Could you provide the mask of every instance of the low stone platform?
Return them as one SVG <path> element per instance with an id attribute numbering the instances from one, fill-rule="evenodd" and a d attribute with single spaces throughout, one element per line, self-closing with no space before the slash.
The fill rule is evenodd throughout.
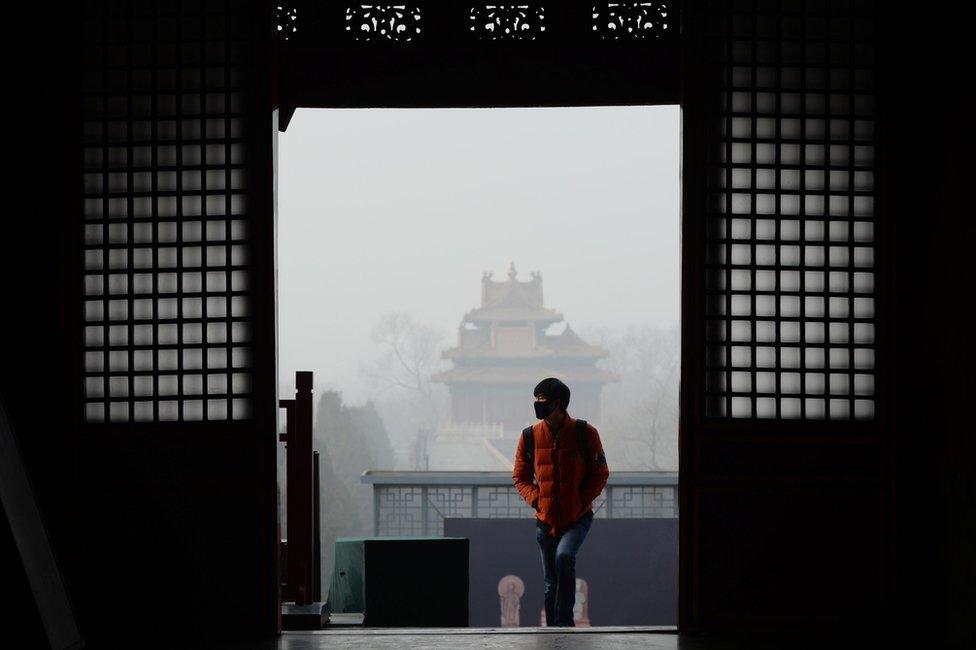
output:
<path id="1" fill-rule="evenodd" d="M 312 631 L 322 629 L 325 624 L 329 622 L 329 612 L 327 603 L 317 602 L 304 605 L 299 605 L 288 603 L 282 605 L 281 612 L 283 629 L 290 631 Z"/>

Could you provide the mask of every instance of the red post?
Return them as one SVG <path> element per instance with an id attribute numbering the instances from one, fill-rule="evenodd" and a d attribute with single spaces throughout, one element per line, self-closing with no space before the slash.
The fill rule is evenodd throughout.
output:
<path id="1" fill-rule="evenodd" d="M 314 597 L 315 587 L 314 569 L 317 564 L 314 557 L 315 498 L 314 489 L 314 460 L 312 446 L 313 405 L 312 400 L 313 377 L 311 372 L 296 372 L 296 395 L 294 400 L 280 400 L 280 407 L 285 408 L 287 415 L 286 433 L 283 437 L 286 443 L 287 527 L 288 550 L 287 557 L 287 583 L 297 605 L 309 604 Z"/>
<path id="2" fill-rule="evenodd" d="M 313 451 L 313 538 L 312 561 L 312 601 L 317 602 L 322 601 L 321 590 L 321 524 L 320 517 L 321 513 L 320 494 L 320 455 L 318 451 Z"/>

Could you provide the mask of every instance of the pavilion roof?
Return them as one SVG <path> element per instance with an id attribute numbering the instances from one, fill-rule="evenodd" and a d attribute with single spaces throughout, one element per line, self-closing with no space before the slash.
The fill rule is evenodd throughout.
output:
<path id="1" fill-rule="evenodd" d="M 554 358 L 587 360 L 604 358 L 609 355 L 603 347 L 585 343 L 568 324 L 560 334 L 544 335 L 534 347 L 528 340 L 522 341 L 496 340 L 494 347 L 488 339 L 475 343 L 467 342 L 443 352 L 442 357 L 448 359 L 550 359 Z"/>
<path id="2" fill-rule="evenodd" d="M 461 365 L 433 376 L 432 381 L 448 384 L 516 384 L 520 385 L 533 384 L 541 377 L 553 376 L 574 383 L 605 383 L 617 381 L 619 377 L 614 373 L 592 366 L 565 367 L 558 365 L 550 366 L 544 363 L 512 366 L 486 365 Z"/>
<path id="3" fill-rule="evenodd" d="M 518 321 L 557 322 L 562 320 L 563 316 L 558 311 L 544 307 L 541 274 L 537 272 L 531 272 L 529 281 L 518 281 L 516 268 L 512 262 L 506 281 L 493 281 L 491 273 L 484 273 L 482 280 L 482 297 L 481 306 L 471 310 L 465 314 L 464 321 L 471 322 L 501 321 L 506 322 Z"/>
<path id="4" fill-rule="evenodd" d="M 553 350 L 558 354 L 569 356 L 594 356 L 600 358 L 608 356 L 607 350 L 599 346 L 590 344 L 586 342 L 575 333 L 568 322 L 565 328 L 561 333 L 553 335 L 546 335 L 544 341 L 545 346 Z"/>

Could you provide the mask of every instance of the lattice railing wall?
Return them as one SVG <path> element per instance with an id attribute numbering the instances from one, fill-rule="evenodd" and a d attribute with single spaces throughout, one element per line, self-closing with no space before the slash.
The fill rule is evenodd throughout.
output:
<path id="1" fill-rule="evenodd" d="M 532 518 L 536 514 L 522 499 L 514 487 L 506 485 L 399 485 L 375 484 L 374 489 L 374 534 L 384 536 L 419 535 L 443 535 L 444 518 Z M 595 517 L 619 519 L 677 518 L 677 485 L 618 485 L 607 487 L 595 501 L 593 507 Z"/>

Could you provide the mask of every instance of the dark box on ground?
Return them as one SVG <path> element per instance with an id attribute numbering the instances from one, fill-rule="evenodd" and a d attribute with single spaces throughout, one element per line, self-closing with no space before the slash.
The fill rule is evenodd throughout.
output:
<path id="1" fill-rule="evenodd" d="M 467 627 L 469 622 L 468 596 L 469 592 L 469 539 L 454 537 L 390 537 L 386 538 L 341 538 L 336 541 L 334 566 L 329 598 L 330 611 L 339 614 L 360 612 L 364 614 L 363 625 L 367 627 Z"/>

